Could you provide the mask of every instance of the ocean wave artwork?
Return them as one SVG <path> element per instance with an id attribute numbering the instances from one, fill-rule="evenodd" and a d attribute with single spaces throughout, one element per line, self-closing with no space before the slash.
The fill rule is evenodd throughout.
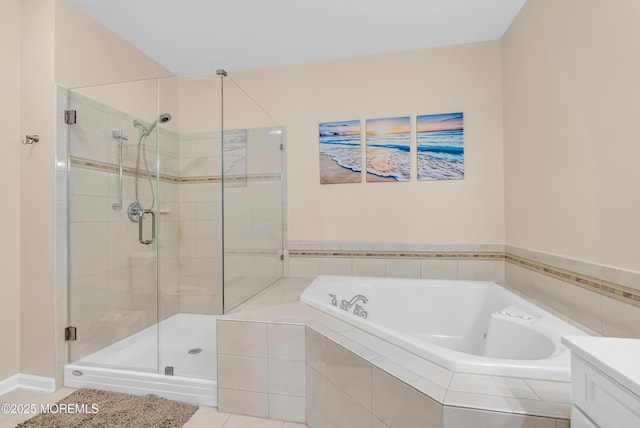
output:
<path id="1" fill-rule="evenodd" d="M 447 180 L 464 178 L 464 139 L 463 112 L 427 115 L 418 116 L 416 121 L 417 141 L 417 168 L 418 180 Z"/>
<path id="2" fill-rule="evenodd" d="M 370 119 L 366 120 L 366 161 L 367 181 L 408 181 L 410 177 L 410 116 L 392 118 Z"/>
<path id="3" fill-rule="evenodd" d="M 361 181 L 361 173 L 362 169 L 361 162 L 360 120 L 350 120 L 346 121 L 319 123 L 319 130 L 320 166 L 320 180 L 321 184 L 355 183 Z"/>

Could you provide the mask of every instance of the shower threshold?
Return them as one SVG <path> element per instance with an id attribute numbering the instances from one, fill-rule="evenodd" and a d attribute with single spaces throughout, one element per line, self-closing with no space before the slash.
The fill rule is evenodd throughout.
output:
<path id="1" fill-rule="evenodd" d="M 75 388 L 89 388 L 140 395 L 155 394 L 166 398 L 196 405 L 217 406 L 216 345 L 216 316 L 179 313 L 169 318 L 65 366 L 64 373 L 64 386 Z"/>

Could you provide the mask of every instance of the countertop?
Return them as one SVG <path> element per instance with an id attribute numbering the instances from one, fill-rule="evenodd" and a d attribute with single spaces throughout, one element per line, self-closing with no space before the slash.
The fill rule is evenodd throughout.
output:
<path id="1" fill-rule="evenodd" d="M 561 341 L 575 354 L 638 396 L 640 396 L 640 339 L 617 338 L 584 336 L 564 336 Z"/>

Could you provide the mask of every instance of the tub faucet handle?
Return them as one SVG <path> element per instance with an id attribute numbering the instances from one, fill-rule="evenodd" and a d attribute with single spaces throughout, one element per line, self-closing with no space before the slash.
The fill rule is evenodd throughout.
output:
<path id="1" fill-rule="evenodd" d="M 336 306 L 337 306 L 337 299 L 335 294 L 329 294 L 329 295 L 331 298 L 331 305 Z"/>
<path id="2" fill-rule="evenodd" d="M 361 306 L 357 304 L 356 303 L 355 308 L 353 314 L 355 315 L 366 319 L 368 315 L 367 311 Z"/>

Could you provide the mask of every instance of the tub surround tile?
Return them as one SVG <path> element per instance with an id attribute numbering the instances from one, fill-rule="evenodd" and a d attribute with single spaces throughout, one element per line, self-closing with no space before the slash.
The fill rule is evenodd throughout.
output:
<path id="1" fill-rule="evenodd" d="M 497 278 L 497 270 L 498 262 L 494 261 L 476 260 L 458 260 L 458 279 L 463 280 L 488 280 L 495 281 Z"/>
<path id="2" fill-rule="evenodd" d="M 331 382 L 327 382 L 327 419 L 338 428 L 346 427 L 353 428 L 371 428 L 372 418 L 370 411 L 366 409 L 348 394 L 345 393 Z"/>
<path id="3" fill-rule="evenodd" d="M 372 384 L 371 405 L 373 415 L 387 425 L 394 427 L 442 427 L 442 405 L 380 369 L 374 367 L 372 371 Z"/>
<path id="4" fill-rule="evenodd" d="M 218 391 L 218 408 L 221 412 L 242 414 L 260 417 L 267 418 L 269 413 L 268 394 L 246 391 L 241 391 L 230 389 L 226 389 L 219 386 Z"/>
<path id="5" fill-rule="evenodd" d="M 307 417 L 306 421 L 309 428 L 336 428 L 334 424 L 330 422 L 327 418 L 327 410 L 321 411 L 307 404 Z"/>
<path id="6" fill-rule="evenodd" d="M 322 376 L 326 375 L 326 340 L 325 336 L 313 330 L 312 328 L 306 327 L 305 329 L 306 339 L 305 343 L 306 353 L 306 361 L 309 366 L 319 372 Z"/>
<path id="7" fill-rule="evenodd" d="M 364 346 L 358 342 L 351 339 L 345 336 L 344 333 L 347 333 L 353 330 L 346 330 L 333 338 L 332 341 L 337 344 L 341 345 L 357 356 L 365 360 L 369 361 L 372 359 L 377 357 L 379 355 L 374 351 Z"/>
<path id="8" fill-rule="evenodd" d="M 458 260 L 420 260 L 421 268 L 421 278 L 436 279 L 445 279 L 452 280 L 458 278 Z"/>
<path id="9" fill-rule="evenodd" d="M 602 331 L 602 296 L 589 290 L 574 286 L 567 283 L 561 283 L 561 297 L 562 307 L 561 311 L 571 318 L 583 325 L 595 331 Z"/>
<path id="10" fill-rule="evenodd" d="M 327 379 L 325 375 L 317 371 L 308 365 L 306 366 L 306 398 L 308 406 L 312 406 L 324 414 L 327 412 Z"/>
<path id="11" fill-rule="evenodd" d="M 421 269 L 420 260 L 405 259 L 387 259 L 386 262 L 386 277 L 405 278 L 420 278 L 421 274 Z"/>
<path id="12" fill-rule="evenodd" d="M 444 388 L 449 388 L 453 376 L 452 372 L 440 366 L 415 355 L 407 351 L 403 350 L 388 356 L 387 358 L 405 367 L 423 377 Z"/>
<path id="13" fill-rule="evenodd" d="M 490 395 L 496 395 L 504 397 L 513 397 L 534 399 L 538 398 L 531 388 L 527 384 L 523 379 L 503 377 L 478 375 L 459 373 L 454 373 L 449 388 L 450 391 L 454 391 L 476 393 Z"/>
<path id="14" fill-rule="evenodd" d="M 372 416 L 372 428 L 390 428 L 390 427 L 382 422 L 377 418 L 374 416 Z"/>
<path id="15" fill-rule="evenodd" d="M 285 421 L 282 428 L 308 428 L 307 425 L 298 423 L 291 422 L 287 422 Z"/>
<path id="16" fill-rule="evenodd" d="M 268 359 L 268 392 L 271 394 L 279 394 L 300 397 L 304 397 L 306 392 L 305 375 L 305 361 L 298 361 L 274 359 Z"/>
<path id="17" fill-rule="evenodd" d="M 347 394 L 355 400 L 368 411 L 371 411 L 371 365 L 369 362 L 350 351 L 332 341 L 327 341 L 326 364 L 326 375 L 327 379 L 343 392 Z"/>
<path id="18" fill-rule="evenodd" d="M 506 399 L 509 397 L 504 397 L 497 395 L 491 395 L 476 393 L 464 392 L 449 390 L 446 396 L 443 404 L 446 406 L 468 408 L 507 413 L 512 413 L 511 407 Z"/>
<path id="19" fill-rule="evenodd" d="M 495 412 L 487 412 L 470 409 L 451 407 L 444 407 L 443 422 L 443 428 L 467 428 L 471 427 L 478 428 L 510 428 L 514 427 L 525 428 L 556 428 L 556 419 L 531 416 L 518 415 Z"/>
<path id="20" fill-rule="evenodd" d="M 258 357 L 267 358 L 267 325 L 262 323 L 234 321 L 228 321 L 217 319 L 217 339 L 218 353 L 230 355 Z"/>
<path id="21" fill-rule="evenodd" d="M 540 416 L 545 416 L 560 419 L 570 419 L 571 413 L 571 403 L 552 402 L 537 400 L 506 398 L 507 401 L 513 413 Z"/>
<path id="22" fill-rule="evenodd" d="M 620 270 L 616 270 L 615 274 L 611 273 L 610 268 L 595 264 L 589 269 L 583 266 L 584 262 L 574 262 L 570 259 L 559 259 L 555 265 L 545 263 L 508 253 L 505 257 L 506 261 L 522 268 L 531 270 L 539 273 L 543 276 L 553 278 L 572 285 L 624 302 L 640 308 L 640 290 L 612 282 L 604 278 L 610 278 L 614 277 L 617 282 L 620 275 Z M 601 276 L 597 277 L 556 266 L 562 265 L 564 260 L 564 264 L 574 268 L 578 266 L 584 270 Z M 625 275 L 627 278 L 632 275 L 627 270 Z M 640 273 L 637 274 L 638 284 L 640 284 Z M 537 257 L 548 261 L 544 254 L 542 257 Z"/>
<path id="23" fill-rule="evenodd" d="M 354 276 L 362 276 L 383 277 L 387 277 L 386 270 L 386 261 L 383 259 L 371 259 L 367 258 L 365 259 L 354 258 L 352 261 L 352 270 Z"/>
<path id="24" fill-rule="evenodd" d="M 288 264 L 289 266 L 288 276 L 295 277 L 314 277 L 320 274 L 319 262 L 319 258 L 307 258 L 291 257 L 291 250 L 289 250 L 290 255 Z"/>
<path id="25" fill-rule="evenodd" d="M 387 356 L 391 354 L 397 353 L 398 347 L 385 341 L 382 341 L 378 338 L 362 330 L 356 328 L 342 332 L 342 335 L 363 346 L 373 351 L 378 355 L 383 356 Z"/>
<path id="26" fill-rule="evenodd" d="M 351 259 L 347 258 L 319 258 L 319 273 L 322 275 L 352 275 L 352 268 Z"/>
<path id="27" fill-rule="evenodd" d="M 269 394 L 269 419 L 277 419 L 303 423 L 306 422 L 306 400 L 304 396 L 301 397 L 275 394 Z"/>
<path id="28" fill-rule="evenodd" d="M 257 392 L 268 392 L 268 362 L 266 358 L 245 357 L 241 356 L 218 354 L 218 384 L 220 388 Z"/>
<path id="29" fill-rule="evenodd" d="M 619 337 L 640 338 L 640 310 L 632 306 L 605 296 L 601 296 L 602 312 L 602 329 L 601 333 L 605 336 Z"/>
<path id="30" fill-rule="evenodd" d="M 301 325 L 268 324 L 268 357 L 272 358 L 301 361 L 305 361 L 305 326 Z"/>
<path id="31" fill-rule="evenodd" d="M 422 379 L 420 375 L 410 370 L 401 364 L 393 361 L 385 357 L 377 357 L 371 361 L 373 365 L 386 372 L 403 381 L 408 384 L 415 383 Z"/>
<path id="32" fill-rule="evenodd" d="M 375 404 L 387 401 L 383 394 L 393 390 L 409 403 L 421 402 L 413 406 L 431 409 L 426 419 L 441 427 L 447 422 L 443 415 L 450 408 L 475 409 L 481 413 L 500 412 L 496 420 L 524 421 L 525 425 L 538 422 L 537 417 L 547 418 L 555 424 L 569 418 L 567 397 L 568 383 L 454 373 L 421 358 L 298 301 L 297 295 L 282 293 L 281 288 L 302 289 L 314 278 L 287 278 L 264 292 L 255 299 L 260 303 L 251 302 L 242 310 L 221 316 L 220 321 L 243 320 L 267 323 L 268 341 L 277 341 L 287 336 L 288 327 L 282 322 L 304 324 L 291 326 L 304 328 L 304 385 L 305 415 L 309 428 L 325 427 L 362 426 L 390 427 L 419 425 L 403 425 L 403 415 L 392 409 L 377 409 Z M 273 388 L 266 391 L 266 404 L 261 408 L 261 396 L 246 396 L 252 399 L 251 409 L 242 412 L 262 411 L 271 416 L 281 410 L 270 409 L 269 398 L 284 399 L 295 395 L 275 393 Z M 291 370 L 267 368 L 267 380 Z M 226 389 L 220 384 L 228 399 L 249 391 Z M 267 362 L 279 361 L 283 364 L 292 362 L 284 359 L 271 359 Z M 401 425 L 394 424 L 397 417 Z"/>
<path id="33" fill-rule="evenodd" d="M 429 397 L 441 403 L 444 402 L 448 389 L 436 384 L 427 378 L 423 377 L 411 382 L 408 382 L 408 384 L 417 390 Z"/>
<path id="34" fill-rule="evenodd" d="M 541 380 L 525 379 L 525 381 L 529 387 L 533 390 L 540 400 L 552 402 L 556 402 L 571 403 L 571 386 L 570 382 L 560 382 Z"/>
<path id="35" fill-rule="evenodd" d="M 457 244 L 451 245 L 429 244 L 327 242 L 289 241 L 288 246 L 290 276 L 316 275 L 321 272 L 320 266 L 342 266 L 340 272 L 346 274 L 350 262 L 353 276 L 417 277 L 446 279 L 451 278 L 477 280 L 489 280 L 508 285 L 530 295 L 534 298 L 553 307 L 558 307 L 558 285 L 551 281 L 537 280 L 531 293 L 530 287 L 511 275 L 510 265 L 515 265 L 540 273 L 546 277 L 599 293 L 640 308 L 640 272 L 631 271 L 507 245 L 495 244 Z M 420 261 L 419 276 L 415 274 L 416 268 L 407 263 L 412 260 Z M 447 264 L 434 263 L 443 261 L 454 262 Z"/>

